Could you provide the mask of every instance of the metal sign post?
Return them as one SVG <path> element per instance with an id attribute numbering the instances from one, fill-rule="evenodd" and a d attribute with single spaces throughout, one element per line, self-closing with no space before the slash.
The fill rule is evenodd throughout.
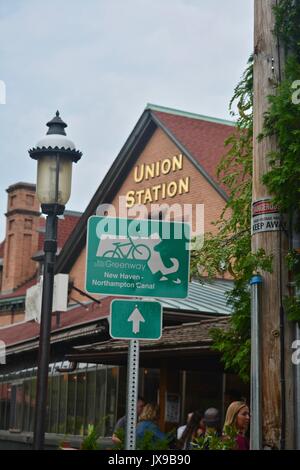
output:
<path id="1" fill-rule="evenodd" d="M 188 289 L 190 257 L 190 225 L 186 223 L 154 220 L 128 219 L 92 216 L 88 222 L 85 288 L 87 292 L 121 296 L 138 297 L 135 301 L 114 300 L 111 304 L 110 327 L 110 337 L 117 339 L 129 339 L 127 378 L 127 415 L 125 446 L 125 450 L 134 450 L 136 445 L 136 430 L 139 362 L 139 339 L 157 340 L 161 337 L 162 329 L 162 306 L 157 302 L 151 302 L 137 299 L 147 297 L 186 298 L 188 294 Z"/>
<path id="2" fill-rule="evenodd" d="M 259 274 L 252 277 L 250 282 L 251 288 L 251 416 L 252 414 L 250 433 L 250 446 L 251 450 L 262 450 L 261 418 L 261 388 L 260 365 L 260 337 L 261 333 L 260 322 L 260 313 L 259 290 L 262 283 L 262 278 Z"/>
<path id="3" fill-rule="evenodd" d="M 128 355 L 127 376 L 127 416 L 126 431 L 125 450 L 135 450 L 136 444 L 136 432 L 137 410 L 138 384 L 139 360 L 139 340 L 130 340 L 129 343 Z"/>
<path id="4" fill-rule="evenodd" d="M 138 389 L 139 355 L 139 339 L 156 340 L 160 338 L 162 333 L 162 307 L 159 302 L 136 299 L 137 300 L 113 300 L 111 304 L 110 325 L 110 337 L 117 339 L 129 339 L 127 373 L 127 406 L 126 417 L 127 415 L 126 429 L 125 450 L 134 450 L 136 442 L 137 401 Z"/>

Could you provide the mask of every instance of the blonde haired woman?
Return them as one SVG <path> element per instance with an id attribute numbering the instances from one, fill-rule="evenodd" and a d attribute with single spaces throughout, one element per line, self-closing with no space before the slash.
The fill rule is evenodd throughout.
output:
<path id="1" fill-rule="evenodd" d="M 158 441 L 166 439 L 166 435 L 162 432 L 160 430 L 157 423 L 159 415 L 159 409 L 157 405 L 149 403 L 145 405 L 142 412 L 139 417 L 139 422 L 136 429 L 136 435 L 137 439 L 142 439 L 146 432 L 151 432 L 153 441 Z"/>
<path id="2" fill-rule="evenodd" d="M 228 426 L 235 429 L 238 433 L 236 438 L 237 448 L 239 450 L 249 450 L 249 441 L 245 434 L 249 426 L 250 420 L 250 414 L 249 409 L 246 403 L 241 401 L 233 401 L 229 406 L 226 413 L 225 421 L 223 430 L 225 434 Z"/>

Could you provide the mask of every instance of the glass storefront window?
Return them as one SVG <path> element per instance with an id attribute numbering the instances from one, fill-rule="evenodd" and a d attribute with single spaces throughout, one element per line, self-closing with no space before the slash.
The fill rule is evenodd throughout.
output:
<path id="1" fill-rule="evenodd" d="M 16 431 L 21 431 L 22 427 L 23 401 L 23 383 L 11 385 L 10 390 L 10 408 L 9 425 L 9 429 Z"/>
<path id="2" fill-rule="evenodd" d="M 23 417 L 23 424 L 22 429 L 25 431 L 29 431 L 30 423 L 30 408 L 31 404 L 30 401 L 31 385 L 31 381 L 29 380 L 25 380 L 23 384 L 24 390 L 24 396 Z"/>
<path id="3" fill-rule="evenodd" d="M 5 427 L 4 429 L 8 430 L 9 428 L 10 421 L 11 407 L 11 392 L 12 388 L 11 387 L 11 383 L 7 383 L 6 386 L 6 401 L 5 420 Z"/>
<path id="4" fill-rule="evenodd" d="M 118 383 L 118 392 L 117 409 L 117 413 L 116 420 L 125 415 L 126 411 L 127 395 L 127 367 L 121 366 L 120 368 L 119 366 L 118 376 L 119 374 Z M 140 380 L 139 379 L 139 384 L 141 384 Z M 138 394 L 141 395 L 141 393 Z"/>
<path id="5" fill-rule="evenodd" d="M 110 436 L 112 435 L 116 419 L 116 413 L 117 391 L 118 367 L 112 367 L 107 370 L 107 390 L 106 413 L 106 417 L 105 435 Z"/>
<path id="6" fill-rule="evenodd" d="M 66 432 L 67 418 L 67 410 L 68 388 L 68 375 L 69 374 L 65 373 L 59 376 L 60 383 L 60 395 L 59 410 L 59 414 L 58 433 L 63 434 L 67 433 Z"/>
<path id="7" fill-rule="evenodd" d="M 88 430 L 88 425 L 93 425 L 97 424 L 95 421 L 96 398 L 96 371 L 94 370 L 90 370 L 87 374 L 87 381 L 86 404 L 86 419 L 85 434 L 87 434 Z"/>
<path id="8" fill-rule="evenodd" d="M 68 394 L 67 415 L 67 431 L 66 429 L 67 434 L 74 434 L 75 430 L 75 404 L 76 398 L 77 378 L 77 374 L 70 374 L 68 377 Z"/>
<path id="9" fill-rule="evenodd" d="M 34 428 L 35 409 L 36 405 L 36 378 L 33 378 L 31 381 L 31 390 L 30 409 L 30 431 L 33 432 Z"/>
<path id="10" fill-rule="evenodd" d="M 81 372 L 77 374 L 77 390 L 76 399 L 75 434 L 78 435 L 84 435 L 85 411 L 85 406 L 86 384 L 86 376 L 85 372 Z"/>
<path id="11" fill-rule="evenodd" d="M 106 410 L 106 381 L 107 369 L 100 366 L 99 365 L 96 374 L 96 395 L 95 400 L 96 398 L 95 415 L 95 424 L 99 429 L 101 436 L 105 435 Z"/>
<path id="12" fill-rule="evenodd" d="M 7 430 L 9 428 L 10 410 L 10 393 L 11 387 L 10 389 L 10 384 L 6 382 L 7 383 L 2 383 L 1 392 L 1 429 Z"/>
<path id="13" fill-rule="evenodd" d="M 21 431 L 22 430 L 23 414 L 24 393 L 23 383 L 16 385 L 16 418 L 15 423 L 16 429 L 20 430 Z"/>
<path id="14" fill-rule="evenodd" d="M 3 393 L 3 384 L 4 383 L 0 382 L 0 429 L 3 429 L 3 420 L 5 409 L 5 401 Z"/>
<path id="15" fill-rule="evenodd" d="M 49 393 L 48 397 L 49 421 L 48 432 L 52 433 L 56 433 L 57 431 L 59 407 L 59 375 L 55 375 L 51 377 L 51 381 L 49 383 L 49 388 L 48 386 Z"/>
<path id="16" fill-rule="evenodd" d="M 46 428 L 47 432 L 55 434 L 83 435 L 88 433 L 88 425 L 95 425 L 102 436 L 111 435 L 116 421 L 116 413 L 118 386 L 118 367 L 113 367 L 101 365 L 79 364 L 76 372 L 57 373 L 55 366 L 49 368 L 47 415 Z M 34 418 L 36 402 L 36 369 L 29 369 L 1 376 L 0 389 L 0 429 L 7 429 L 34 432 Z"/>

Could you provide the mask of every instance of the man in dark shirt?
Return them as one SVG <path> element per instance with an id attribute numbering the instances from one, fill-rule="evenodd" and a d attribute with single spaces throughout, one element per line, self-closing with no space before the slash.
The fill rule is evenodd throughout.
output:
<path id="1" fill-rule="evenodd" d="M 221 436 L 222 432 L 221 433 L 220 418 L 220 414 L 218 409 L 212 407 L 210 408 L 209 408 L 205 411 L 203 419 L 206 426 L 206 434 L 210 433 L 214 433 L 217 436 Z"/>
<path id="2" fill-rule="evenodd" d="M 122 430 L 123 430 L 125 435 L 126 430 L 127 416 L 123 415 L 117 422 L 114 428 L 113 434 L 112 436 L 112 440 L 114 444 L 120 444 L 120 439 L 116 436 L 117 431 Z M 137 418 L 138 418 L 142 411 L 145 404 L 144 398 L 140 396 L 139 395 L 137 402 Z"/>

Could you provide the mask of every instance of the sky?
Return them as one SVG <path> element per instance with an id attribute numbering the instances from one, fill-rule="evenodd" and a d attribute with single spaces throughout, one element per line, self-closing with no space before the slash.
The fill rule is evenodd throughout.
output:
<path id="1" fill-rule="evenodd" d="M 148 103 L 155 104 L 225 119 L 231 119 L 228 108 L 233 91 L 243 72 L 253 47 L 253 0 L 84 0 L 52 0 L 48 2 L 37 0 L 0 0 L 0 80 L 6 85 L 6 104 L 0 104 L 0 241 L 5 237 L 6 187 L 20 181 L 36 183 L 36 162 L 30 159 L 28 152 L 47 132 L 46 122 L 53 118 L 57 108 L 67 125 L 67 135 L 83 153 L 81 160 L 73 166 L 72 194 L 66 209 L 83 211 Z"/>

